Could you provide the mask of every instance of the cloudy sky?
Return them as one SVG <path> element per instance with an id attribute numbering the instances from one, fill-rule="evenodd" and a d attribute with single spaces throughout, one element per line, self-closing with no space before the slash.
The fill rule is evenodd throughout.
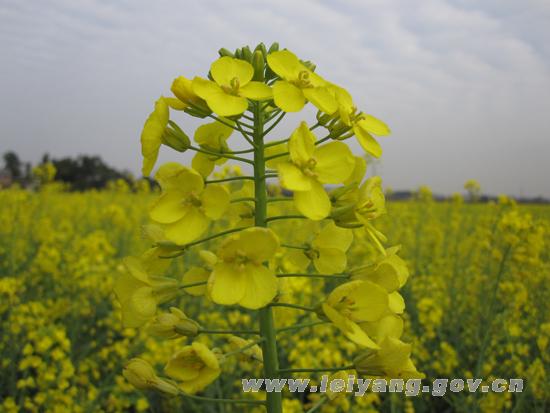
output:
<path id="1" fill-rule="evenodd" d="M 136 172 L 140 169 L 139 136 L 144 121 L 158 95 L 168 95 L 172 79 L 179 75 L 204 75 L 220 47 L 233 49 L 242 45 L 276 41 L 305 59 L 316 62 L 319 74 L 351 90 L 358 107 L 387 121 L 394 134 L 381 139 L 384 151 L 382 163 L 376 167 L 387 185 L 395 189 L 409 189 L 426 183 L 439 193 L 459 192 L 467 179 L 477 178 L 487 193 L 550 197 L 550 2 L 546 0 L 350 0 L 343 1 L 281 0 L 266 1 L 24 0 L 0 0 L 0 151 L 16 150 L 24 160 L 37 161 L 45 151 L 56 157 L 80 154 L 99 154 L 110 164 Z M 181 125 L 191 134 L 196 124 L 181 118 Z M 283 128 L 285 134 L 296 125 L 289 121 Z M 175 159 L 166 150 L 161 159 Z"/>

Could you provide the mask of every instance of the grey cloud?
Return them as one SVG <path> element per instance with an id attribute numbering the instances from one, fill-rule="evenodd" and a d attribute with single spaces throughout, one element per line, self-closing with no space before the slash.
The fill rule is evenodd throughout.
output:
<path id="1" fill-rule="evenodd" d="M 377 168 L 387 184 L 397 189 L 427 184 L 443 194 L 460 190 L 465 179 L 478 178 L 487 192 L 550 196 L 550 188 L 546 182 L 550 169 L 547 162 L 550 98 L 550 54 L 546 40 L 550 34 L 550 6 L 544 1 L 513 1 L 427 0 L 420 2 L 401 0 L 296 1 L 282 0 L 275 2 L 241 1 L 80 1 L 58 0 L 21 2 L 12 0 L 0 3 L 0 44 L 3 63 L 0 69 L 0 123 L 1 149 L 15 149 L 28 159 L 37 160 L 46 150 L 55 156 L 83 153 L 100 153 L 108 162 L 138 172 L 140 163 L 138 140 L 143 122 L 159 94 L 168 94 L 171 80 L 179 74 L 205 74 L 219 47 L 235 48 L 244 44 L 278 41 L 304 58 L 317 62 L 319 73 L 350 90 L 361 108 L 389 122 L 393 136 L 381 139 L 384 150 L 382 165 Z M 189 132 L 198 123 L 180 119 Z M 297 122 L 286 122 L 283 133 L 289 133 Z M 163 150 L 162 160 L 174 159 L 174 155 Z"/>

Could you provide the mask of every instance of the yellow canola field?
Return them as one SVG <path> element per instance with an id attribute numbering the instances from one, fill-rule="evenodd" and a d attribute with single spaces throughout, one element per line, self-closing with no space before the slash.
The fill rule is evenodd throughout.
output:
<path id="1" fill-rule="evenodd" d="M 102 192 L 68 193 L 49 186 L 38 192 L 14 189 L 0 190 L 0 412 L 48 412 L 205 411 L 220 412 L 243 411 L 247 408 L 227 405 L 223 409 L 177 398 L 169 399 L 136 391 L 121 375 L 123 365 L 132 357 L 140 356 L 159 368 L 186 340 L 158 341 L 141 330 L 122 329 L 119 306 L 112 291 L 115 278 L 123 273 L 122 258 L 145 250 L 148 244 L 141 236 L 141 226 L 147 222 L 147 207 L 156 196 L 143 189 L 133 193 L 122 184 Z M 382 218 L 379 229 L 401 247 L 400 254 L 407 262 L 412 275 L 402 291 L 407 307 L 405 340 L 413 343 L 413 361 L 428 380 L 436 378 L 526 378 L 524 393 L 447 393 L 444 397 L 367 394 L 363 397 L 344 397 L 323 405 L 320 412 L 471 411 L 477 403 L 483 412 L 545 412 L 550 406 L 550 206 L 517 205 L 505 198 L 490 204 L 470 204 L 459 198 L 436 204 L 426 188 L 412 201 L 387 203 L 389 219 Z M 281 360 L 294 367 L 347 365 L 356 345 L 325 339 L 337 333 L 326 325 L 280 335 Z M 211 328 L 249 326 L 255 322 L 253 313 L 240 309 L 210 305 L 190 295 L 183 295 L 180 303 L 186 314 Z M 241 377 L 261 377 L 261 366 L 245 357 L 234 357 L 232 369 L 225 369 L 219 381 L 202 394 L 211 397 L 241 397 Z M 287 278 L 280 287 L 280 293 L 306 305 L 315 305 L 315 298 L 329 291 L 331 281 L 313 283 L 309 280 Z M 286 395 L 284 412 L 305 412 L 316 400 L 313 394 L 305 401 L 298 395 Z M 357 264 L 368 261 L 372 247 L 360 243 L 348 252 L 348 261 Z M 185 257 L 173 260 L 169 274 L 179 280 L 192 264 Z M 277 308 L 276 319 L 284 320 L 278 328 L 297 323 L 299 315 L 290 309 Z M 200 342 L 230 350 L 233 343 L 225 337 L 199 337 Z M 278 222 L 278 231 L 295 234 L 292 221 Z"/>

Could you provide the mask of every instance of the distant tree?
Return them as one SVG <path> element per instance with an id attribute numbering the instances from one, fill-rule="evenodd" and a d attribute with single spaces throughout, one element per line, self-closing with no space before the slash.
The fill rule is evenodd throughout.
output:
<path id="1" fill-rule="evenodd" d="M 23 165 L 18 155 L 15 152 L 9 151 L 3 154 L 4 165 L 4 169 L 8 171 L 11 175 L 12 181 L 20 181 L 23 176 Z"/>
<path id="2" fill-rule="evenodd" d="M 75 190 L 98 189 L 104 188 L 109 181 L 120 179 L 130 181 L 129 174 L 117 170 L 106 165 L 99 156 L 90 156 L 82 155 L 75 159 L 69 158 L 55 159 L 51 160 L 56 170 L 55 180 L 64 182 L 70 185 L 71 189 Z M 44 159 L 50 159 L 45 156 Z"/>

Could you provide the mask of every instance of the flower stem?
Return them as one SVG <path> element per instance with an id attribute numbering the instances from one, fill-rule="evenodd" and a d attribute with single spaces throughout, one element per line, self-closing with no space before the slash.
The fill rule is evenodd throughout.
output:
<path id="1" fill-rule="evenodd" d="M 268 306 L 275 307 L 281 307 L 297 309 L 304 311 L 313 312 L 317 312 L 314 308 L 302 306 L 296 304 L 286 303 L 272 303 Z"/>
<path id="2" fill-rule="evenodd" d="M 349 365 L 347 366 L 334 367 L 318 368 L 295 368 L 281 369 L 280 368 L 279 373 L 288 373 L 311 372 L 333 372 L 338 371 L 355 369 L 355 365 Z"/>
<path id="3" fill-rule="evenodd" d="M 256 201 L 255 206 L 255 225 L 259 227 L 267 227 L 267 192 L 266 187 L 264 150 L 263 133 L 263 114 L 259 103 L 254 102 L 254 129 L 253 133 L 255 192 Z M 278 378 L 278 371 L 279 365 L 277 349 L 276 334 L 271 306 L 267 306 L 259 310 L 260 335 L 264 340 L 262 346 L 264 362 L 264 377 L 271 379 Z M 279 392 L 266 392 L 266 403 L 267 413 L 282 413 L 282 394 Z"/>
<path id="4" fill-rule="evenodd" d="M 198 334 L 241 334 L 246 335 L 244 334 L 256 335 L 260 333 L 258 331 L 250 330 L 218 330 L 204 329 L 200 329 Z"/>
<path id="5" fill-rule="evenodd" d="M 235 404 L 254 404 L 259 405 L 264 404 L 264 401 L 259 400 L 245 399 L 227 399 L 215 398 L 200 396 L 193 395 L 183 392 L 178 393 L 183 397 L 188 398 L 194 400 L 208 402 L 218 403 Z"/>
<path id="6" fill-rule="evenodd" d="M 246 180 L 254 180 L 254 177 L 250 176 L 233 176 L 235 177 L 231 177 L 220 179 L 209 180 L 205 181 L 206 184 L 217 183 L 227 182 L 231 181 Z"/>

